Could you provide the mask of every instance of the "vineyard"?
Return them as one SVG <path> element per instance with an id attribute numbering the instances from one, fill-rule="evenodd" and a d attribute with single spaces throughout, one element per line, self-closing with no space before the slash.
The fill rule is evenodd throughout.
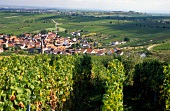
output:
<path id="1" fill-rule="evenodd" d="M 169 42 L 162 44 L 154 47 L 154 50 L 170 50 L 170 42 Z"/>
<path id="2" fill-rule="evenodd" d="M 128 67 L 125 62 L 117 59 L 107 60 L 108 61 L 100 60 L 94 60 L 89 56 L 86 55 L 82 56 L 75 55 L 73 56 L 39 55 L 33 57 L 12 55 L 14 56 L 2 58 L 0 61 L 0 70 L 1 74 L 0 79 L 0 111 L 24 111 L 29 109 L 32 111 L 49 111 L 47 110 L 56 111 L 102 111 L 111 111 L 136 110 L 140 110 L 140 109 L 153 111 L 156 109 L 163 110 L 170 109 L 170 97 L 169 93 L 170 89 L 170 65 L 165 64 L 154 60 L 146 60 L 141 63 L 134 65 L 133 78 L 133 85 L 129 85 L 125 83 L 129 77 L 128 73 L 126 72 Z"/>

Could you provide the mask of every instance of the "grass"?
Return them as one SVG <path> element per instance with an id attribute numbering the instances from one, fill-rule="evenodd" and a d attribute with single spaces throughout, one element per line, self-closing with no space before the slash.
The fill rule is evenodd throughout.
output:
<path id="1" fill-rule="evenodd" d="M 168 63 L 170 63 L 170 50 L 155 50 L 151 53 L 153 54 L 149 57 L 154 58 L 155 58 L 160 61 Z"/>
<path id="2" fill-rule="evenodd" d="M 153 49 L 156 50 L 170 50 L 170 42 L 166 42 L 168 43 L 164 43 L 154 47 Z"/>
<path id="3" fill-rule="evenodd" d="M 53 24 L 45 23 L 44 24 L 40 23 L 35 23 L 37 24 L 31 23 L 19 23 L 21 24 L 17 23 L 19 24 L 9 24 L 2 27 L 5 27 L 1 29 L 2 32 L 1 33 L 11 34 L 11 33 L 15 35 L 18 35 L 23 33 L 24 32 L 28 32 L 29 33 L 33 32 L 37 30 L 40 30 L 45 29 L 50 27 L 54 27 L 54 25 Z"/>
<path id="4" fill-rule="evenodd" d="M 54 23 L 51 21 L 50 20 L 44 23 L 43 19 L 42 21 L 38 20 L 38 19 L 43 17 L 50 16 L 50 14 L 46 14 L 30 13 L 9 13 L 3 14 L 6 12 L 1 12 L 0 14 L 0 18 L 1 24 L 0 22 L 1 29 L 0 33 L 11 34 L 11 33 L 15 35 L 18 35 L 24 32 L 28 32 L 30 33 L 35 31 L 44 29 L 49 28 L 54 28 Z"/>
<path id="5" fill-rule="evenodd" d="M 77 30 L 81 29 L 89 32 L 96 33 L 103 33 L 108 35 L 106 36 L 112 35 L 110 36 L 117 35 L 116 39 L 115 37 L 109 38 L 109 40 L 106 40 L 102 39 L 103 44 L 104 43 L 108 43 L 111 42 L 115 40 L 120 40 L 122 41 L 124 37 L 127 37 L 131 39 L 131 43 L 133 44 L 127 44 L 129 45 L 136 45 L 138 44 L 143 45 L 152 43 L 156 42 L 160 42 L 164 40 L 170 39 L 170 35 L 169 37 L 170 32 L 167 30 L 169 29 L 157 28 L 143 27 L 137 26 L 132 22 L 128 22 L 124 23 L 122 22 L 118 24 L 117 21 L 112 21 L 116 24 L 109 24 L 109 21 L 111 20 L 100 20 L 96 21 L 93 21 L 93 25 L 91 22 L 83 23 L 85 22 L 75 24 L 71 23 L 63 25 L 66 29 Z M 152 40 L 152 42 L 149 41 Z M 125 47 L 126 45 L 126 44 L 124 45 Z M 75 26 L 76 24 L 76 28 Z"/>
<path id="6" fill-rule="evenodd" d="M 56 31 L 56 28 L 43 28 L 46 30 L 52 31 Z M 66 30 L 64 28 L 60 27 L 58 27 L 60 32 L 64 32 Z M 32 32 L 37 33 L 41 31 L 39 30 L 37 30 Z"/>

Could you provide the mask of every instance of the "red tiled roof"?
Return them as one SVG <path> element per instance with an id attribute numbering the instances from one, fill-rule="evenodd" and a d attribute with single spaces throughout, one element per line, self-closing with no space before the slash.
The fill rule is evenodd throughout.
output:
<path id="1" fill-rule="evenodd" d="M 0 41 L 0 43 L 3 43 L 4 42 L 1 38 Z"/>
<path id="2" fill-rule="evenodd" d="M 94 50 L 92 49 L 86 49 L 88 50 L 85 52 L 90 53 Z"/>
<path id="3" fill-rule="evenodd" d="M 8 47 L 14 47 L 16 45 L 12 44 L 8 44 Z"/>
<path id="4" fill-rule="evenodd" d="M 86 53 L 87 51 L 87 53 L 91 53 L 92 49 L 87 49 Z"/>
<path id="5" fill-rule="evenodd" d="M 30 34 L 25 34 L 26 37 L 30 36 Z"/>
<path id="6" fill-rule="evenodd" d="M 17 38 L 16 36 L 11 36 L 10 39 Z"/>
<path id="7" fill-rule="evenodd" d="M 81 49 L 81 52 L 84 53 L 85 53 L 86 49 Z"/>
<path id="8" fill-rule="evenodd" d="M 94 49 L 94 50 L 96 53 L 100 51 L 99 49 Z"/>
<path id="9" fill-rule="evenodd" d="M 109 51 L 113 53 L 114 53 L 114 52 L 113 48 L 112 50 Z"/>

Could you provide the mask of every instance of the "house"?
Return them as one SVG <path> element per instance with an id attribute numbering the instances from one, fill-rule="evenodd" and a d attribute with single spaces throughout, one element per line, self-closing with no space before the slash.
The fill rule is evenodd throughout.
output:
<path id="1" fill-rule="evenodd" d="M 0 44 L 4 43 L 3 39 L 0 39 Z"/>
<path id="2" fill-rule="evenodd" d="M 17 39 L 17 37 L 15 36 L 11 36 L 10 39 L 11 41 L 15 39 Z"/>
<path id="3" fill-rule="evenodd" d="M 85 54 L 83 53 L 92 54 L 101 55 L 105 55 L 106 51 L 107 50 L 95 49 L 90 49 L 92 46 L 93 45 L 87 42 L 89 41 L 83 39 L 79 37 L 79 39 L 78 40 L 75 36 L 73 39 L 70 39 L 70 37 L 66 38 L 62 37 L 57 37 L 57 34 L 50 32 L 47 34 L 38 34 L 33 36 L 33 38 L 31 34 L 22 34 L 25 36 L 20 36 L 22 37 L 18 38 L 15 36 L 8 37 L 7 35 L 1 35 L 4 37 L 0 39 L 0 48 L 3 44 L 7 46 L 8 47 L 13 47 L 18 46 L 22 49 L 27 49 L 30 51 L 28 52 L 37 53 L 44 52 L 48 54 L 71 54 L 80 53 Z M 80 40 L 82 40 L 80 44 L 80 46 L 81 48 L 79 49 L 71 49 L 71 45 L 80 42 Z M 76 31 L 78 32 L 74 32 L 74 33 L 76 36 L 80 36 L 80 32 L 81 31 Z M 1 52 L 3 52 L 3 49 L 1 48 L 0 51 Z M 85 49 L 81 49 L 82 48 L 84 48 Z"/>
<path id="4" fill-rule="evenodd" d="M 121 50 L 118 50 L 116 53 L 120 55 L 123 55 L 125 53 Z"/>
<path id="5" fill-rule="evenodd" d="M 146 55 L 147 54 L 143 53 L 139 56 L 142 58 L 146 57 Z"/>
<path id="6" fill-rule="evenodd" d="M 67 46 L 65 45 L 69 44 L 69 42 L 70 41 L 66 40 L 63 42 L 63 46 Z"/>
<path id="7" fill-rule="evenodd" d="M 127 41 L 122 41 L 121 44 L 125 44 L 126 42 Z"/>
<path id="8" fill-rule="evenodd" d="M 27 49 L 24 47 L 26 47 L 25 43 L 24 43 L 20 45 L 21 50 L 22 49 Z"/>
<path id="9" fill-rule="evenodd" d="M 80 32 L 72 32 L 71 35 L 74 36 L 79 36 L 80 37 L 81 36 Z"/>
<path id="10" fill-rule="evenodd" d="M 18 38 L 13 38 L 14 40 L 14 42 L 19 42 L 21 40 Z"/>
<path id="11" fill-rule="evenodd" d="M 0 48 L 0 53 L 2 53 L 4 51 L 3 48 Z"/>
<path id="12" fill-rule="evenodd" d="M 93 49 L 86 49 L 88 50 L 84 53 L 91 54 L 96 54 L 97 52 Z"/>
<path id="13" fill-rule="evenodd" d="M 6 45 L 9 47 L 15 47 L 15 44 L 14 43 L 10 43 Z"/>
<path id="14" fill-rule="evenodd" d="M 119 55 L 123 55 L 124 54 L 122 50 L 116 47 L 114 50 L 115 53 Z"/>
<path id="15" fill-rule="evenodd" d="M 90 44 L 86 43 L 82 43 L 79 45 L 83 46 L 81 47 L 87 49 L 91 47 Z"/>
<path id="16" fill-rule="evenodd" d="M 29 49 L 30 48 L 34 48 L 35 46 L 35 42 L 30 42 L 25 46 Z"/>
<path id="17" fill-rule="evenodd" d="M 58 50 L 54 49 L 48 49 L 43 51 L 45 52 L 43 53 L 50 54 L 58 54 Z"/>
<path id="18" fill-rule="evenodd" d="M 127 42 L 125 41 L 118 42 L 120 41 L 115 41 L 111 43 L 111 45 L 115 45 L 124 44 Z"/>
<path id="19" fill-rule="evenodd" d="M 75 42 L 78 40 L 75 38 L 73 38 L 72 41 Z"/>
<path id="20" fill-rule="evenodd" d="M 3 38 L 4 35 L 2 34 L 0 34 L 0 38 Z"/>
<path id="21" fill-rule="evenodd" d="M 113 43 L 112 41 L 112 45 L 118 45 L 120 43 L 118 41 L 114 41 Z"/>
<path id="22" fill-rule="evenodd" d="M 72 49 L 66 49 L 65 51 L 66 55 L 70 55 L 72 51 Z"/>
<path id="23" fill-rule="evenodd" d="M 112 49 L 110 50 L 109 51 L 108 49 L 107 54 L 110 55 L 114 53 L 114 50 Z"/>
<path id="24" fill-rule="evenodd" d="M 84 53 L 82 54 L 86 53 L 87 49 L 81 49 L 81 53 Z"/>
<path id="25" fill-rule="evenodd" d="M 99 56 L 105 55 L 105 51 L 103 50 L 100 50 L 95 54 Z"/>

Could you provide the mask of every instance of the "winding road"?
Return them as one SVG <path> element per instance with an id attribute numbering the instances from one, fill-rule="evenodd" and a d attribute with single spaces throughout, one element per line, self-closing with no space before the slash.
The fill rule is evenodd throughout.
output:
<path id="1" fill-rule="evenodd" d="M 55 25 L 56 30 L 59 23 L 57 22 L 53 19 L 52 20 L 55 24 Z"/>
<path id="2" fill-rule="evenodd" d="M 159 44 L 152 44 L 154 45 L 150 45 L 147 49 L 148 50 L 150 50 L 154 47 L 158 45 L 161 45 Z"/>
<path id="3" fill-rule="evenodd" d="M 57 23 L 53 18 L 52 21 L 56 24 L 60 24 L 58 23 Z"/>

